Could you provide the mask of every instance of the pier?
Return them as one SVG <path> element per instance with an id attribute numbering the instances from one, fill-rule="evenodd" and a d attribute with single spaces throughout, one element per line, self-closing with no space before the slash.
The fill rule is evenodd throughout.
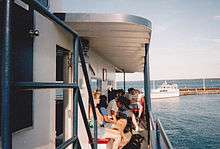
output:
<path id="1" fill-rule="evenodd" d="M 178 90 L 180 90 L 180 96 L 193 95 L 209 94 L 220 94 L 220 88 L 183 88 Z"/>

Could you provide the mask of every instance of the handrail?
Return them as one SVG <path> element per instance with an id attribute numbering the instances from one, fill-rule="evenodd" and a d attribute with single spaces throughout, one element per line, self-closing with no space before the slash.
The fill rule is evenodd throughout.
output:
<path id="1" fill-rule="evenodd" d="M 158 148 L 157 141 L 158 143 L 157 139 L 156 130 L 156 126 L 155 121 L 153 116 L 152 111 L 149 112 L 150 120 L 150 131 L 149 129 L 150 133 L 150 144 L 152 149 L 157 149 Z"/>
<path id="2" fill-rule="evenodd" d="M 97 148 L 97 138 L 98 134 L 97 130 L 98 132 L 97 125 L 97 118 L 95 106 L 92 94 L 91 84 L 90 86 L 89 78 L 87 70 L 87 68 L 84 57 L 83 52 L 82 46 L 83 47 L 81 42 L 79 39 L 80 46 L 79 51 L 79 55 L 81 62 L 82 68 L 84 75 L 85 79 L 88 92 L 89 98 L 89 103 L 91 106 L 93 114 L 94 120 L 94 136 L 95 148 Z"/>
<path id="3" fill-rule="evenodd" d="M 81 95 L 80 90 L 78 90 L 79 94 L 79 98 L 78 102 L 79 100 L 79 105 L 82 115 L 85 127 L 86 127 L 87 134 L 89 139 L 89 142 L 91 142 L 91 147 L 94 148 L 95 148 L 95 145 L 93 140 L 92 133 L 91 133 L 89 124 L 87 119 L 86 114 L 84 107 L 83 102 Z"/>
<path id="4" fill-rule="evenodd" d="M 167 136 L 161 123 L 159 119 L 157 119 L 156 124 L 157 128 L 157 132 L 158 130 L 160 134 L 161 134 L 162 138 L 165 143 L 167 147 L 167 148 L 172 149 L 173 149 L 172 145 L 169 140 Z"/>
<path id="5" fill-rule="evenodd" d="M 9 105 L 10 98 L 9 100 L 10 88 L 12 85 L 10 84 L 10 80 L 9 78 L 11 74 L 11 38 L 11 17 L 12 19 L 11 11 L 13 0 L 8 0 L 3 3 L 7 6 L 6 7 L 4 15 L 5 24 L 3 26 L 4 30 L 5 29 L 3 41 L 4 45 L 3 46 L 3 52 L 5 52 L 5 55 L 3 55 L 3 61 L 2 68 L 7 71 L 2 71 L 3 77 L 2 82 L 4 82 L 3 87 L 4 88 L 3 92 L 5 92 L 4 96 L 2 96 L 4 101 L 2 105 L 3 109 L 1 114 L 3 115 L 2 120 L 3 118 L 2 133 L 2 148 L 4 149 L 8 149 L 12 148 L 11 131 L 10 133 L 9 117 L 8 113 L 10 104 Z M 73 38 L 77 38 L 80 40 L 79 37 L 78 33 L 73 30 L 61 20 L 56 16 L 50 12 L 37 1 L 35 0 L 20 0 L 22 1 L 30 6 L 30 9 L 35 10 L 58 25 L 60 26 L 68 32 L 72 34 Z M 86 67 L 85 60 L 83 54 L 82 46 L 80 41 L 80 44 L 78 51 L 79 49 L 79 53 L 86 82 L 88 92 L 89 96 L 89 102 L 92 108 L 95 123 L 94 124 L 94 140 L 92 143 L 92 148 L 97 148 L 97 118 L 95 110 L 95 107 L 92 95 L 92 92 Z M 65 83 L 60 84 L 62 83 L 30 82 L 19 82 L 15 84 L 16 89 L 17 88 L 26 89 L 32 89 L 55 88 L 69 88 L 78 89 L 78 85 L 74 83 L 67 84 Z M 77 136 L 72 136 L 74 137 L 70 139 L 61 144 L 61 147 L 64 148 L 73 143 L 79 142 L 78 140 Z M 81 112 L 85 110 L 81 100 L 80 99 L 81 108 Z M 91 136 L 91 132 L 87 131 L 90 140 L 92 139 Z M 88 123 L 85 123 L 86 127 L 86 129 L 88 129 L 87 127 Z M 85 113 L 83 115 L 85 120 Z M 79 147 L 80 147 L 80 143 L 79 143 Z"/>
<path id="6" fill-rule="evenodd" d="M 78 140 L 78 138 L 77 137 L 73 137 L 69 139 L 55 149 L 65 149 L 67 147 L 72 144 L 73 146 Z"/>
<path id="7" fill-rule="evenodd" d="M 173 149 L 172 145 L 169 140 L 168 136 L 167 136 L 161 123 L 159 119 L 154 119 L 153 113 L 151 112 L 149 112 L 150 118 L 151 130 L 150 128 L 151 138 L 151 148 L 156 149 L 164 148 Z"/>
<path id="8" fill-rule="evenodd" d="M 54 88 L 71 88 L 75 89 L 79 87 L 74 83 L 61 83 L 45 82 L 16 82 L 15 85 L 16 88 L 23 89 L 39 89 Z"/>

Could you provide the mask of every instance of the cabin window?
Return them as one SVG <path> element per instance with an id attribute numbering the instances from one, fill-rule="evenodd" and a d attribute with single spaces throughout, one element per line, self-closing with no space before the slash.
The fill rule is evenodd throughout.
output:
<path id="1" fill-rule="evenodd" d="M 97 89 L 98 91 L 102 91 L 102 81 L 103 80 L 99 79 L 97 81 Z"/>
<path id="2" fill-rule="evenodd" d="M 57 45 L 56 48 L 56 82 L 63 83 L 63 82 L 67 82 L 67 76 L 69 65 L 68 61 L 69 59 L 69 51 Z M 65 90 L 61 89 L 56 89 L 56 127 L 56 134 L 57 138 L 63 134 L 63 130 L 64 116 L 64 105 L 65 103 L 64 98 L 65 98 L 64 94 Z M 60 139 L 57 139 L 56 142 L 57 145 L 59 145 L 60 141 Z"/>
<path id="3" fill-rule="evenodd" d="M 29 36 L 28 30 L 33 27 L 33 11 L 27 11 L 18 5 L 14 5 L 13 9 L 12 28 L 12 39 L 13 59 L 12 65 L 13 73 L 12 77 L 14 82 L 33 82 L 33 38 Z M 10 115 L 12 126 L 12 131 L 15 132 L 31 126 L 33 125 L 33 107 L 32 90 L 11 90 L 11 99 Z M 0 2 L 0 18 L 4 18 L 2 16 L 2 2 Z M 2 46 L 0 49 L 0 66 L 1 68 L 2 56 Z M 0 39 L 2 42 L 2 28 L 0 26 Z M 1 103 L 2 99 L 0 94 L 0 112 L 1 110 Z M 0 19 L 0 25 L 2 26 L 2 19 Z M 2 74 L 1 69 L 0 70 L 0 74 Z"/>
<path id="4" fill-rule="evenodd" d="M 90 80 L 90 86 L 91 84 L 92 91 L 101 91 L 102 89 L 102 80 L 101 79 L 93 78 Z"/>
<path id="5" fill-rule="evenodd" d="M 103 79 L 101 80 L 106 81 L 107 79 L 107 69 L 103 68 Z"/>
<path id="6" fill-rule="evenodd" d="M 91 79 L 90 82 L 91 87 L 92 91 L 96 91 L 97 89 L 97 79 Z"/>
<path id="7" fill-rule="evenodd" d="M 48 0 L 37 0 L 41 5 L 48 8 L 49 6 Z"/>

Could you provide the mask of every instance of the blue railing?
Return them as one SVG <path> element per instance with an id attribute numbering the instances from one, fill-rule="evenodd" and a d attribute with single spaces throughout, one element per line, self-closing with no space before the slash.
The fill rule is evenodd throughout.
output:
<path id="1" fill-rule="evenodd" d="M 75 45 L 73 48 L 72 57 L 73 59 L 72 64 L 74 67 L 73 73 L 74 75 L 73 79 L 73 83 L 64 83 L 42 82 L 12 82 L 11 78 L 12 72 L 12 62 L 11 64 L 12 58 L 11 39 L 12 35 L 11 31 L 12 25 L 11 26 L 12 18 L 12 10 L 13 0 L 3 0 L 4 10 L 3 21 L 3 31 L 4 31 L 3 35 L 2 58 L 2 75 L 1 73 L 2 80 L 1 84 L 2 96 L 1 127 L 2 149 L 12 149 L 12 138 L 9 113 L 10 113 L 10 97 L 11 89 L 15 87 L 17 89 L 45 89 L 66 88 L 71 88 L 74 96 L 73 99 L 73 136 L 69 139 L 56 148 L 59 149 L 63 149 L 67 147 L 72 144 L 76 148 L 80 148 L 80 143 L 78 137 L 78 104 L 79 104 L 90 143 L 92 148 L 97 149 L 97 119 L 94 102 L 93 100 L 91 86 L 90 86 L 88 74 L 83 53 L 82 45 L 78 34 L 74 31 L 67 25 L 61 20 L 53 14 L 51 13 L 36 0 L 21 0 L 28 5 L 31 10 L 35 10 L 61 27 L 67 31 L 72 34 L 72 35 L 75 40 Z M 86 82 L 87 87 L 89 96 L 89 103 L 92 109 L 94 121 L 94 139 L 92 136 L 87 119 L 86 112 L 83 105 L 83 102 L 78 85 L 78 55 L 80 58 L 84 75 Z"/>
<path id="2" fill-rule="evenodd" d="M 152 149 L 173 149 L 172 145 L 169 140 L 159 119 L 157 119 L 155 120 L 153 116 L 152 112 L 150 112 L 150 144 Z"/>

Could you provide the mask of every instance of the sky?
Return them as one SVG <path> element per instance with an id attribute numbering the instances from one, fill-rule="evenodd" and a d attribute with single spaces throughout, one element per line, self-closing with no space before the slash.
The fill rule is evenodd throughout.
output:
<path id="1" fill-rule="evenodd" d="M 153 28 L 152 31 L 152 37 L 150 45 L 150 77 L 152 80 L 163 79 L 181 79 L 204 78 L 220 78 L 220 0 L 135 0 L 72 0 L 72 6 L 69 0 L 62 0 L 64 11 L 80 12 L 113 13 L 119 13 L 137 15 L 149 19 L 152 23 Z M 134 80 L 134 75 L 136 80 L 143 80 L 143 73 L 126 74 L 126 80 Z M 122 75 L 117 75 L 117 80 L 122 80 Z"/>

